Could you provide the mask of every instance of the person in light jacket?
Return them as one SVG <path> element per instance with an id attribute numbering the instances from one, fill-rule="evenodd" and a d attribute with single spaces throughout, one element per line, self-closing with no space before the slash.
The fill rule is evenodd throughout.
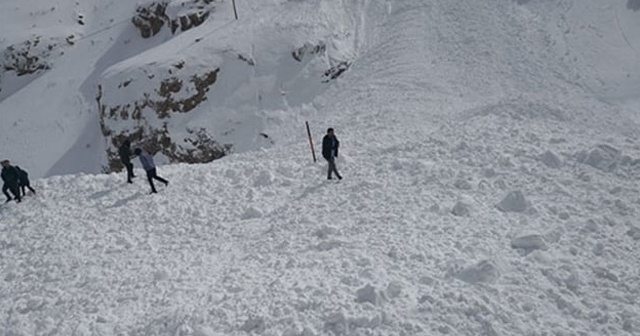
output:
<path id="1" fill-rule="evenodd" d="M 334 132 L 334 128 L 328 128 L 327 133 L 323 138 L 322 147 L 322 154 L 324 158 L 328 161 L 328 179 L 331 180 L 332 178 L 332 173 L 335 173 L 336 177 L 341 181 L 342 177 L 338 172 L 335 163 L 335 158 L 338 156 L 339 142 Z"/>
<path id="2" fill-rule="evenodd" d="M 140 162 L 142 166 L 146 172 L 148 181 L 151 187 L 151 193 L 157 193 L 153 180 L 157 180 L 167 185 L 169 182 L 165 179 L 161 177 L 157 176 L 156 169 L 152 156 L 146 152 L 142 151 L 139 147 L 134 150 L 135 155 L 139 157 Z"/>

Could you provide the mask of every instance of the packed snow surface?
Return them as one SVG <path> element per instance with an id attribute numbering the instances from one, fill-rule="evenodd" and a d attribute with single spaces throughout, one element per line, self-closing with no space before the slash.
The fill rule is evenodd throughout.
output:
<path id="1" fill-rule="evenodd" d="M 640 335 L 640 221 L 640 118 L 640 10 L 637 1 L 444 1 L 303 0 L 289 1 L 236 0 L 243 25 L 232 22 L 219 31 L 204 26 L 184 35 L 228 44 L 234 35 L 241 44 L 268 44 L 260 31 L 290 31 L 294 38 L 335 29 L 326 39 L 338 55 L 353 58 L 352 68 L 326 86 L 281 97 L 299 103 L 270 105 L 261 110 L 265 132 L 273 136 L 275 146 L 234 154 L 208 164 L 158 166 L 158 173 L 171 183 L 152 196 L 137 159 L 135 184 L 127 184 L 124 173 L 103 175 L 79 173 L 32 180 L 38 194 L 0 206 L 0 330 L 3 335 L 271 335 L 294 336 L 329 335 L 530 335 Z M 78 44 L 78 55 L 60 58 L 52 69 L 0 102 L 1 152 L 40 177 L 84 135 L 91 135 L 91 104 L 80 91 L 101 49 Z M 312 161 L 303 122 L 309 120 L 316 146 L 327 127 L 334 127 L 341 145 L 337 166 L 344 179 L 326 181 L 326 163 Z M 135 5 L 109 1 L 82 1 L 86 13 L 98 5 L 100 22 L 126 15 Z M 39 13 L 44 1 L 2 1 L 1 22 L 29 20 L 8 10 Z M 21 31 L 10 25 L 2 39 L 13 40 Z M 58 5 L 57 15 L 72 16 L 73 7 Z M 220 13 L 232 14 L 229 1 L 220 1 Z M 65 30 L 56 17 L 46 31 Z M 32 153 L 47 154 L 42 165 Z M 114 68 L 133 66 L 125 61 Z"/>

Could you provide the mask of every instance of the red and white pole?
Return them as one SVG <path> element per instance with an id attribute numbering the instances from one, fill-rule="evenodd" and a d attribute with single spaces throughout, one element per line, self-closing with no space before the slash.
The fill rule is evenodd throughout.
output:
<path id="1" fill-rule="evenodd" d="M 310 146 L 311 151 L 314 163 L 317 161 L 316 158 L 313 142 L 311 133 L 308 121 L 305 122 L 309 140 Z"/>

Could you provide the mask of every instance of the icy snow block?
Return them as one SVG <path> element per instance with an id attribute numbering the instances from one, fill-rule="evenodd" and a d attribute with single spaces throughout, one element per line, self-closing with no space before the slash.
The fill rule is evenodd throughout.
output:
<path id="1" fill-rule="evenodd" d="M 331 235 L 333 235 L 337 233 L 337 229 L 325 225 L 315 231 L 314 235 L 319 238 L 322 239 L 326 239 Z"/>
<path id="2" fill-rule="evenodd" d="M 516 238 L 512 240 L 511 245 L 514 248 L 519 249 L 523 249 L 527 251 L 540 250 L 547 250 L 547 246 L 542 236 L 535 234 L 533 235 L 529 235 Z"/>
<path id="3" fill-rule="evenodd" d="M 640 240 L 640 228 L 632 226 L 627 232 L 627 236 L 628 235 L 634 240 Z"/>
<path id="4" fill-rule="evenodd" d="M 472 185 L 466 180 L 462 179 L 459 179 L 454 182 L 454 186 L 459 189 L 466 190 L 470 190 L 472 189 Z"/>
<path id="5" fill-rule="evenodd" d="M 611 273 L 608 269 L 601 267 L 595 267 L 593 270 L 596 276 L 596 277 L 608 280 L 613 282 L 617 282 L 620 280 L 619 279 L 615 274 Z"/>
<path id="6" fill-rule="evenodd" d="M 616 168 L 621 155 L 620 151 L 610 146 L 606 145 L 599 145 L 590 152 L 586 158 L 584 158 L 584 163 L 602 171 L 607 172 L 613 171 Z"/>
<path id="7" fill-rule="evenodd" d="M 262 212 L 256 208 L 254 207 L 248 207 L 244 212 L 241 217 L 242 220 L 246 220 L 258 218 L 262 217 Z"/>
<path id="8" fill-rule="evenodd" d="M 376 305 L 378 301 L 378 295 L 376 292 L 375 287 L 374 287 L 369 284 L 366 285 L 366 286 L 356 291 L 356 300 L 354 300 L 358 303 L 364 303 L 368 302 L 374 305 Z"/>
<path id="9" fill-rule="evenodd" d="M 470 284 L 483 283 L 491 283 L 496 280 L 499 276 L 499 272 L 497 267 L 491 261 L 485 260 L 476 264 L 464 269 L 456 274 L 455 277 L 460 280 L 466 282 Z"/>
<path id="10" fill-rule="evenodd" d="M 402 285 L 401 283 L 396 281 L 392 281 L 392 282 L 388 284 L 386 291 L 387 297 L 390 298 L 395 298 L 399 297 L 402 293 Z"/>
<path id="11" fill-rule="evenodd" d="M 552 152 L 551 151 L 547 151 L 542 155 L 541 160 L 547 167 L 555 169 L 559 168 L 563 165 L 562 164 L 561 160 Z"/>
<path id="12" fill-rule="evenodd" d="M 254 187 L 263 187 L 272 185 L 274 180 L 274 177 L 271 172 L 267 171 L 268 170 L 264 170 L 259 173 L 257 177 L 254 178 L 253 183 Z"/>
<path id="13" fill-rule="evenodd" d="M 245 321 L 245 322 L 240 329 L 240 330 L 244 331 L 248 333 L 252 332 L 261 333 L 265 330 L 265 323 L 264 318 L 260 317 L 252 317 Z"/>
<path id="14" fill-rule="evenodd" d="M 337 312 L 331 314 L 325 318 L 324 331 L 332 333 L 336 335 L 343 335 L 347 333 L 347 319 L 343 312 Z"/>
<path id="15" fill-rule="evenodd" d="M 462 202 L 458 201 L 454 206 L 451 211 L 452 214 L 456 216 L 465 216 L 469 214 L 470 212 L 470 207 L 466 204 Z"/>
<path id="16" fill-rule="evenodd" d="M 512 191 L 507 194 L 500 203 L 496 204 L 498 209 L 504 212 L 524 212 L 528 207 L 528 203 L 521 191 L 517 190 L 518 191 Z"/>

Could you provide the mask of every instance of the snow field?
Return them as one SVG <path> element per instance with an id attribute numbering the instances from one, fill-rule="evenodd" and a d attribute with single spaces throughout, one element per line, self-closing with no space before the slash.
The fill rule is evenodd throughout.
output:
<path id="1" fill-rule="evenodd" d="M 401 144 L 371 149 L 353 148 L 346 134 L 338 167 L 345 178 L 342 182 L 323 181 L 325 165 L 309 163 L 305 143 L 290 148 L 283 160 L 274 149 L 237 155 L 206 165 L 159 166 L 158 173 L 171 181 L 158 195 L 147 195 L 148 187 L 140 169 L 134 185 L 124 184 L 124 175 L 82 175 L 54 177 L 34 183 L 40 194 L 19 205 L 10 203 L 2 208 L 3 295 L 11 297 L 4 309 L 5 330 L 15 334 L 121 334 L 245 335 L 253 333 L 269 335 L 386 335 L 390 334 L 531 335 L 584 333 L 590 335 L 612 335 L 637 332 L 638 261 L 632 252 L 637 244 L 637 187 L 624 182 L 638 174 L 637 165 L 619 163 L 614 171 L 603 170 L 561 154 L 564 150 L 579 152 L 577 144 L 539 139 L 530 146 L 560 153 L 562 167 L 548 167 L 541 157 L 522 149 L 533 140 L 519 122 L 503 119 L 504 132 L 469 133 L 462 127 L 408 140 Z M 513 148 L 490 149 L 506 141 L 493 138 L 499 136 L 512 138 Z M 501 209 L 498 205 L 512 192 L 521 194 Z M 456 204 L 463 204 L 466 210 L 455 214 Z"/>
<path id="2" fill-rule="evenodd" d="M 602 11 L 583 11 L 571 1 L 540 3 L 521 1 L 496 4 L 441 1 L 344 2 L 369 14 L 348 13 L 358 29 L 357 37 L 339 34 L 354 48 L 335 48 L 357 56 L 350 71 L 315 98 L 296 93 L 289 107 L 275 103 L 264 112 L 266 132 L 279 144 L 271 148 L 233 155 L 210 164 L 160 166 L 157 173 L 171 181 L 158 195 L 148 195 L 149 188 L 140 169 L 134 185 L 125 184 L 125 175 L 72 175 L 33 180 L 39 195 L 0 207 L 0 330 L 9 335 L 449 335 L 634 335 L 640 333 L 638 299 L 640 276 L 637 248 L 640 238 L 638 177 L 640 173 L 636 95 L 618 97 L 592 83 L 633 87 L 636 77 L 619 74 L 636 66 L 632 48 L 622 46 L 611 63 L 598 32 L 624 40 L 613 26 L 587 22 Z M 309 119 L 317 147 L 326 127 L 334 127 L 342 145 L 338 167 L 345 180 L 326 182 L 324 163 L 311 164 L 302 124 Z M 304 19 L 306 15 L 279 11 L 278 4 L 332 10 L 327 1 L 287 1 L 256 7 L 263 16 Z M 634 11 L 622 12 L 624 4 L 614 5 L 624 27 L 632 27 Z M 622 29 L 632 47 L 637 39 Z"/>

